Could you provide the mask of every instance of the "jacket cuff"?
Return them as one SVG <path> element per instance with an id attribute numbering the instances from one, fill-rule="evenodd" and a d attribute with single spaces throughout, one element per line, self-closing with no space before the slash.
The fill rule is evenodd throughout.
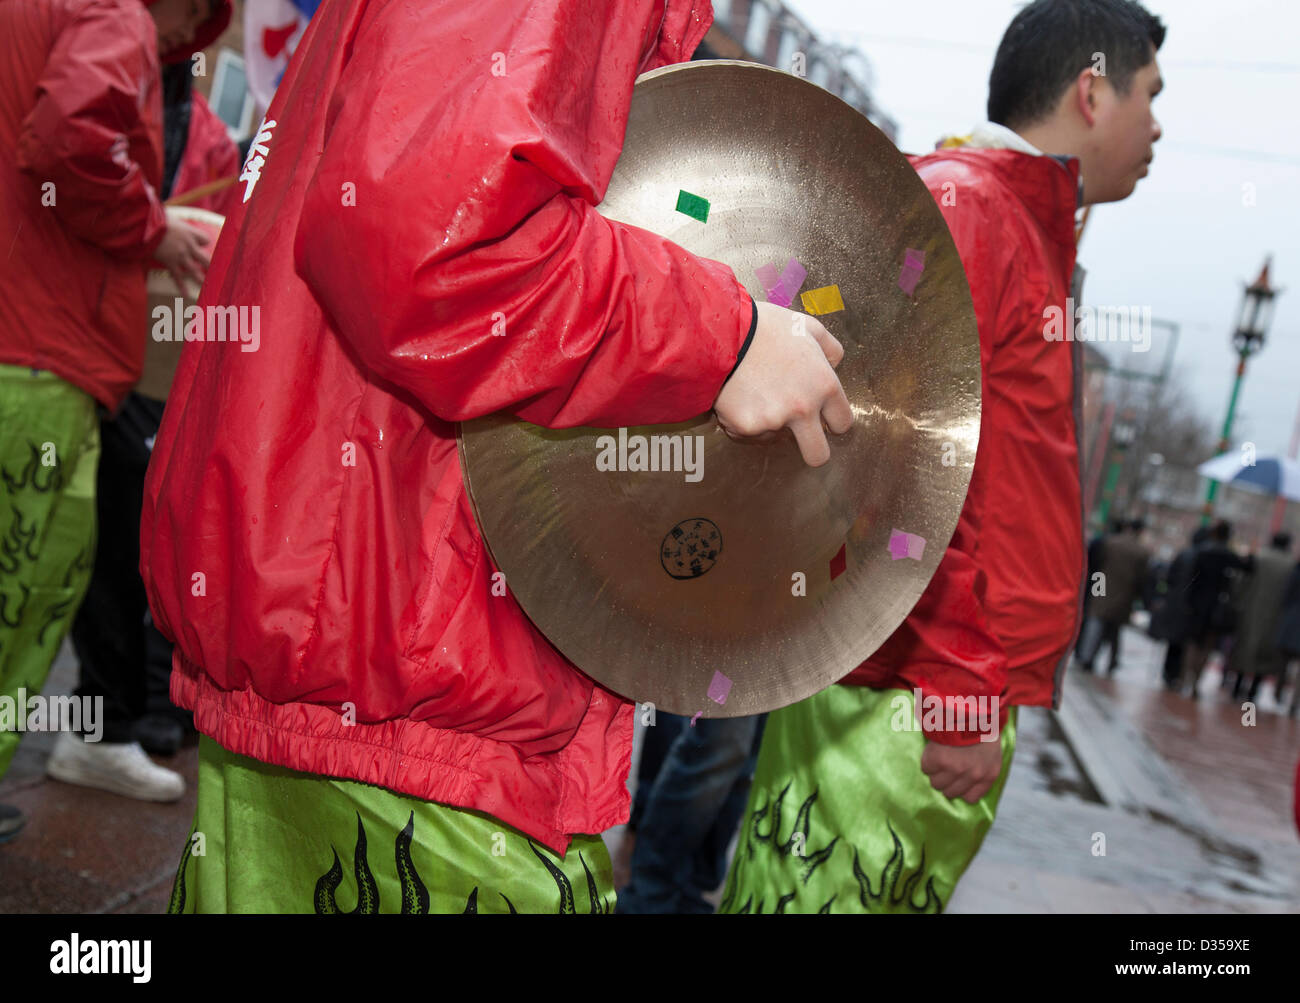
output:
<path id="1" fill-rule="evenodd" d="M 724 381 L 724 387 L 739 367 L 749 349 L 755 334 L 758 319 L 756 302 L 750 297 L 752 316 L 748 332 L 739 350 L 736 362 Z"/>
<path id="2" fill-rule="evenodd" d="M 973 727 L 958 728 L 954 727 L 953 715 L 949 708 L 962 699 L 958 697 L 945 698 L 939 694 L 927 693 L 922 696 L 922 706 L 916 709 L 924 737 L 928 741 L 949 746 L 971 746 L 986 742 L 998 741 L 1005 726 L 1010 705 L 998 696 L 984 698 L 986 702 L 983 709 L 976 710 L 977 717 Z M 992 730 L 992 711 L 996 707 L 997 717 L 996 730 Z M 971 724 L 969 716 L 962 723 Z"/>

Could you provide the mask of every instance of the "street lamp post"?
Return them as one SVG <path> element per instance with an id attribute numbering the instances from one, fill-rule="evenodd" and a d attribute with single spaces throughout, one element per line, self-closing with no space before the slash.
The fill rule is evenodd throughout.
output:
<path id="1" fill-rule="evenodd" d="M 1112 436 L 1112 458 L 1103 490 L 1099 514 L 1100 524 L 1104 532 L 1114 498 L 1115 490 L 1128 448 L 1132 445 L 1137 436 L 1134 411 L 1127 409 L 1113 427 Z"/>
<path id="2" fill-rule="evenodd" d="M 1262 349 L 1272 317 L 1274 299 L 1278 291 L 1272 288 L 1269 281 L 1269 262 L 1267 258 L 1257 279 L 1244 290 L 1237 327 L 1231 340 L 1238 354 L 1238 364 L 1228 407 L 1216 456 L 1229 450 L 1232 425 L 1248 358 Z M 1215 498 L 1220 483 L 1210 480 L 1202 514 L 1202 525 L 1208 524 L 1213 515 Z"/>

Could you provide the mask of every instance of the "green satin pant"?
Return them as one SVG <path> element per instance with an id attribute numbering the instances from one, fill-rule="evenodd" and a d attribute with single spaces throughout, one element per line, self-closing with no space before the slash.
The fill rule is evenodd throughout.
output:
<path id="1" fill-rule="evenodd" d="M 422 800 L 365 783 L 297 772 L 231 753 L 206 736 L 200 736 L 197 804 L 193 828 L 182 853 L 168 911 L 172 913 L 408 913 L 610 913 L 615 903 L 611 863 L 600 835 L 575 835 L 564 858 L 489 815 Z"/>
<path id="2" fill-rule="evenodd" d="M 88 586 L 95 553 L 96 527 L 95 490 L 100 443 L 95 401 L 83 391 L 50 372 L 0 364 L 0 697 L 7 697 L 7 707 L 40 694 L 54 660 Z M 22 735 L 11 727 L 0 727 L 0 777 L 7 771 Z"/>
<path id="3" fill-rule="evenodd" d="M 1002 772 L 991 790 L 975 805 L 945 797 L 933 788 L 919 765 L 927 741 L 919 730 L 898 727 L 902 719 L 914 722 L 914 699 L 910 691 L 834 685 L 812 697 L 770 714 L 720 913 L 812 913 L 941 912 L 992 824 L 1014 751 L 1016 710 L 1012 708 L 1001 734 Z"/>

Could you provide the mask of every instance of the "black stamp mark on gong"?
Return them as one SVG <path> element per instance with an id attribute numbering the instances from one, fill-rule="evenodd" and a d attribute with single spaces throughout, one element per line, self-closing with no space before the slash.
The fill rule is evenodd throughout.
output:
<path id="1" fill-rule="evenodd" d="M 675 579 L 691 579 L 700 577 L 713 567 L 722 549 L 722 536 L 716 524 L 706 518 L 691 518 L 678 523 L 665 537 L 661 545 L 661 562 L 666 572 Z"/>

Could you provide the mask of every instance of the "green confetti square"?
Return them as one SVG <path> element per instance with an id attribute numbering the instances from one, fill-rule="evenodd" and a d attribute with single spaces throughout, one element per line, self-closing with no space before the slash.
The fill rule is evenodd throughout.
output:
<path id="1" fill-rule="evenodd" d="M 679 195 L 676 206 L 677 211 L 703 222 L 707 222 L 710 205 L 708 200 L 683 190 L 679 190 Z"/>

